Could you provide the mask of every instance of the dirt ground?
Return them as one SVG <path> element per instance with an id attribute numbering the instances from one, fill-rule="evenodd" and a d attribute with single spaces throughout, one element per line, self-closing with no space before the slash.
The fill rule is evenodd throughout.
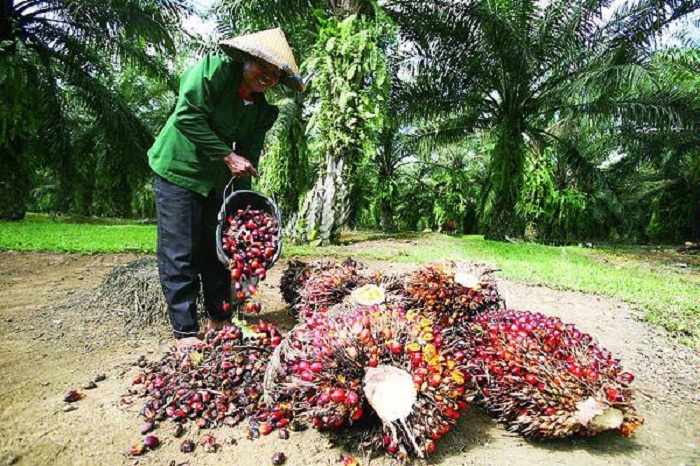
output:
<path id="1" fill-rule="evenodd" d="M 214 434 L 221 443 L 232 436 L 238 445 L 226 445 L 217 453 L 205 453 L 200 449 L 189 455 L 179 453 L 180 440 L 173 438 L 166 422 L 155 433 L 165 442 L 161 448 L 135 460 L 125 453 L 141 436 L 138 406 L 124 407 L 119 400 L 139 370 L 135 364 L 140 354 L 152 360 L 162 357 L 169 333 L 165 325 L 137 337 L 125 334 L 123 318 L 114 314 L 98 325 L 88 323 L 82 309 L 55 305 L 96 286 L 112 267 L 134 260 L 133 255 L 93 255 L 83 256 L 0 252 L 0 461 L 0 465 L 180 465 L 268 465 L 273 452 L 282 451 L 288 456 L 287 465 L 340 465 L 343 453 L 330 437 L 311 430 L 280 440 L 275 434 L 254 441 L 247 440 L 241 428 L 216 430 Z M 647 421 L 632 440 L 609 434 L 595 438 L 533 442 L 509 433 L 476 408 L 470 409 L 439 445 L 437 454 L 426 463 L 433 465 L 688 465 L 697 462 L 698 416 L 696 393 L 698 355 L 672 340 L 661 330 L 640 321 L 625 303 L 582 293 L 565 292 L 504 281 L 500 285 L 510 307 L 557 315 L 590 333 L 621 359 L 625 367 L 636 374 L 637 407 Z M 285 263 L 279 263 L 271 273 L 262 291 L 266 318 L 290 327 L 277 286 Z M 78 410 L 62 412 L 64 392 L 81 387 L 100 373 L 107 376 L 77 404 Z M 384 457 L 369 458 L 361 452 L 351 452 L 364 465 L 392 465 L 393 461 Z M 383 269 L 407 266 L 381 262 Z M 202 434 L 187 432 L 194 439 Z"/>

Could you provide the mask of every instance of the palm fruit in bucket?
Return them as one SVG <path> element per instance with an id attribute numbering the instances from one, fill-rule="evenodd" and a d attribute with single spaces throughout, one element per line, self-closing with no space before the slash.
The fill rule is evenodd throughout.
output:
<path id="1" fill-rule="evenodd" d="M 458 335 L 449 329 L 438 328 L 431 319 L 406 310 L 407 299 L 404 293 L 397 292 L 386 276 L 378 284 L 368 284 L 361 292 L 347 295 L 342 302 L 329 308 L 321 317 L 315 316 L 296 326 L 276 351 L 265 378 L 266 393 L 272 402 L 291 403 L 293 412 L 301 412 L 318 429 L 339 429 L 373 418 L 378 421 L 370 436 L 373 444 L 393 454 L 425 457 L 434 451 L 438 440 L 449 430 L 466 406 L 463 396 L 465 391 L 463 374 L 458 370 L 454 354 Z"/>
<path id="2" fill-rule="evenodd" d="M 244 209 L 239 209 L 228 215 L 225 221 L 222 239 L 222 247 L 228 259 L 228 266 L 231 275 L 233 300 L 238 302 L 245 303 L 242 308 L 249 313 L 255 312 L 259 313 L 261 308 L 259 303 L 248 301 L 256 294 L 258 281 L 265 279 L 267 271 L 274 263 L 278 254 L 279 246 L 279 226 L 275 215 L 260 209 L 254 209 L 248 206 Z M 228 308 L 225 303 L 224 309 Z"/>
<path id="3" fill-rule="evenodd" d="M 427 316 L 434 318 L 443 325 L 461 325 L 468 321 L 475 315 L 485 312 L 500 310 L 505 308 L 505 303 L 499 293 L 493 274 L 493 269 L 484 264 L 475 264 L 465 263 L 457 264 L 445 261 L 431 264 L 420 268 L 409 276 L 406 285 L 406 289 L 413 302 L 412 306 Z"/>
<path id="4" fill-rule="evenodd" d="M 551 438 L 594 435 L 607 430 L 616 430 L 629 437 L 642 423 L 633 406 L 632 374 L 623 370 L 618 360 L 614 359 L 610 352 L 598 345 L 590 335 L 580 332 L 574 325 L 563 323 L 560 319 L 536 313 L 508 310 L 477 315 L 467 328 L 463 351 L 467 356 L 461 368 L 469 380 L 468 400 L 472 400 L 507 426 L 508 430 L 530 437 Z"/>

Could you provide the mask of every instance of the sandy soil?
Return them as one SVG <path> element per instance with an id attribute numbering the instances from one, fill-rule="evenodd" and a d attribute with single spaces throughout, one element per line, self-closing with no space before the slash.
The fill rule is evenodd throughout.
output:
<path id="1" fill-rule="evenodd" d="M 181 465 L 269 465 L 272 453 L 282 450 L 288 457 L 288 465 L 340 465 L 344 452 L 328 437 L 312 430 L 293 434 L 288 441 L 273 435 L 252 441 L 246 439 L 242 429 L 222 429 L 212 432 L 221 443 L 233 437 L 238 445 L 224 445 L 218 453 L 204 453 L 201 449 L 188 456 L 179 452 L 180 440 L 172 438 L 167 422 L 156 433 L 165 442 L 161 448 L 135 460 L 124 453 L 140 438 L 139 406 L 120 406 L 120 398 L 138 371 L 135 364 L 140 354 L 152 360 L 162 357 L 169 333 L 164 325 L 136 337 L 124 333 L 124 321 L 116 314 L 97 325 L 87 323 L 83 308 L 56 305 L 95 287 L 111 268 L 135 259 L 130 255 L 99 255 L 83 256 L 40 254 L 0 253 L 0 458 L 0 464 L 31 465 Z M 638 320 L 626 304 L 612 299 L 503 281 L 500 285 L 511 308 L 535 310 L 562 317 L 597 337 L 600 343 L 612 350 L 637 377 L 638 409 L 647 421 L 633 440 L 610 434 L 595 438 L 532 442 L 511 434 L 475 408 L 470 410 L 439 445 L 437 454 L 426 463 L 433 465 L 679 465 L 694 464 L 698 457 L 696 387 L 697 354 L 674 341 L 662 331 Z M 263 289 L 263 303 L 267 318 L 291 326 L 277 289 L 284 262 L 274 268 Z M 100 373 L 108 377 L 77 403 L 78 410 L 62 412 L 64 392 L 84 385 Z M 393 465 L 391 459 L 366 457 L 362 452 L 351 452 L 364 465 Z M 402 268 L 407 266 L 382 262 L 382 268 Z M 194 439 L 202 434 L 187 432 Z"/>

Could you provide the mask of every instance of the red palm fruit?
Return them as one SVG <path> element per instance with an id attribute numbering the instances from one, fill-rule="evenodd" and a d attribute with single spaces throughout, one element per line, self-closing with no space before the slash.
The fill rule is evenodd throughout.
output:
<path id="1" fill-rule="evenodd" d="M 151 435 L 147 435 L 144 439 L 143 443 L 146 448 L 151 449 L 151 450 L 156 448 L 160 445 L 160 441 L 158 437 Z"/>
<path id="2" fill-rule="evenodd" d="M 486 312 L 505 309 L 505 304 L 499 294 L 491 268 L 483 264 L 476 264 L 445 262 L 439 262 L 422 267 L 410 276 L 406 288 L 412 302 L 411 306 L 426 316 L 432 318 L 440 325 L 461 325 L 469 321 L 473 316 Z M 440 346 L 441 340 L 435 345 Z"/>
<path id="3" fill-rule="evenodd" d="M 261 435 L 265 436 L 269 435 L 272 431 L 273 430 L 273 426 L 271 424 L 267 423 L 260 423 L 259 426 L 259 431 Z"/>
<path id="4" fill-rule="evenodd" d="M 454 332 L 445 332 L 430 319 L 405 310 L 408 299 L 402 289 L 400 280 L 367 273 L 366 282 L 380 283 L 386 291 L 383 304 L 360 305 L 350 293 L 339 303 L 307 317 L 290 332 L 288 341 L 282 343 L 277 366 L 270 369 L 265 384 L 274 403 L 289 402 L 293 411 L 304 410 L 316 427 L 326 429 L 350 426 L 364 415 L 361 406 L 370 407 L 383 422 L 372 433 L 373 444 L 390 452 L 425 457 L 427 443 L 432 433 L 454 424 L 464 403 L 463 391 L 457 390 L 464 385 L 464 376 L 456 366 L 453 353 L 458 343 Z M 424 340 L 427 333 L 441 336 L 442 344 L 440 348 Z M 318 374 L 311 372 L 310 365 L 320 361 Z M 422 382 L 430 379 L 433 384 L 421 383 L 416 389 L 414 383 L 416 377 Z M 367 344 L 367 334 L 364 330 L 369 332 L 373 343 Z M 381 440 L 389 435 L 388 443 Z"/>
<path id="5" fill-rule="evenodd" d="M 356 406 L 359 402 L 359 395 L 355 392 L 351 390 L 348 390 L 345 396 L 345 403 L 351 406 Z"/>
<path id="6" fill-rule="evenodd" d="M 366 280 L 360 273 L 359 265 L 350 258 L 342 263 L 323 261 L 304 263 L 300 261 L 291 261 L 283 274 L 280 285 L 282 293 L 286 303 L 292 306 L 292 312 L 300 318 L 310 317 L 317 312 L 322 314 L 331 306 L 340 302 L 356 288 L 363 285 Z"/>
<path id="7" fill-rule="evenodd" d="M 474 383 L 469 384 L 466 397 L 475 401 L 506 425 L 508 429 L 530 437 L 565 437 L 575 435 L 592 435 L 607 430 L 618 430 L 624 435 L 630 435 L 643 422 L 632 406 L 632 391 L 627 381 L 632 378 L 621 374 L 620 366 L 608 351 L 596 344 L 590 336 L 577 330 L 572 324 L 564 324 L 560 319 L 529 312 L 505 311 L 477 315 L 463 330 L 464 336 L 460 350 L 468 355 L 458 366 Z M 498 373 L 509 374 L 503 377 L 491 375 Z M 598 369 L 583 369 L 592 365 Z"/>
<path id="8" fill-rule="evenodd" d="M 143 454 L 146 450 L 146 448 L 143 442 L 139 442 L 131 446 L 129 453 L 134 456 L 139 456 Z"/>
<path id="9" fill-rule="evenodd" d="M 322 371 L 323 367 L 323 363 L 319 361 L 314 361 L 309 367 L 311 371 L 315 373 L 319 373 Z"/>
<path id="10" fill-rule="evenodd" d="M 330 396 L 331 400 L 335 403 L 342 403 L 345 399 L 345 391 L 341 389 L 334 389 L 330 394 Z"/>

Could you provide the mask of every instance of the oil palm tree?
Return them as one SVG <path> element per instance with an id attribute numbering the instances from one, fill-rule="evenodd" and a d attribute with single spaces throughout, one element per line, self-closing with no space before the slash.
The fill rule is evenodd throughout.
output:
<path id="1" fill-rule="evenodd" d="M 134 166 L 145 167 L 145 152 L 151 141 L 151 131 L 137 116 L 127 100 L 114 85 L 115 73 L 133 66 L 146 75 L 174 84 L 165 61 L 175 53 L 175 40 L 181 16 L 188 10 L 181 0 L 119 0 L 107 2 L 92 0 L 0 0 L 0 108 L 0 198 L 0 217 L 21 218 L 25 210 L 31 169 L 35 166 L 48 166 L 56 174 L 63 204 L 69 202 L 71 180 L 81 162 L 72 145 L 72 123 L 76 115 L 90 121 L 110 147 L 113 166 L 120 167 L 109 175 L 118 178 Z"/>
<path id="2" fill-rule="evenodd" d="M 665 130 L 675 126 L 688 126 L 695 120 L 687 101 L 651 64 L 656 42 L 669 24 L 698 9 L 698 0 L 642 0 L 624 5 L 615 11 L 610 10 L 611 1 L 604 0 L 553 0 L 544 3 L 530 0 L 469 0 L 457 2 L 394 0 L 387 2 L 386 9 L 400 26 L 403 39 L 413 47 L 412 57 L 406 62 L 411 76 L 413 113 L 419 121 L 431 120 L 432 124 L 425 134 L 438 141 L 459 138 L 474 130 L 489 130 L 496 140 L 488 169 L 488 181 L 482 194 L 481 227 L 487 238 L 502 239 L 509 235 L 522 233 L 523 226 L 514 209 L 522 191 L 527 145 L 534 141 L 541 145 L 554 141 L 572 146 L 571 133 L 562 134 L 554 129 L 572 123 L 616 125 L 621 123 Z M 638 91 L 654 87 L 654 92 Z"/>

